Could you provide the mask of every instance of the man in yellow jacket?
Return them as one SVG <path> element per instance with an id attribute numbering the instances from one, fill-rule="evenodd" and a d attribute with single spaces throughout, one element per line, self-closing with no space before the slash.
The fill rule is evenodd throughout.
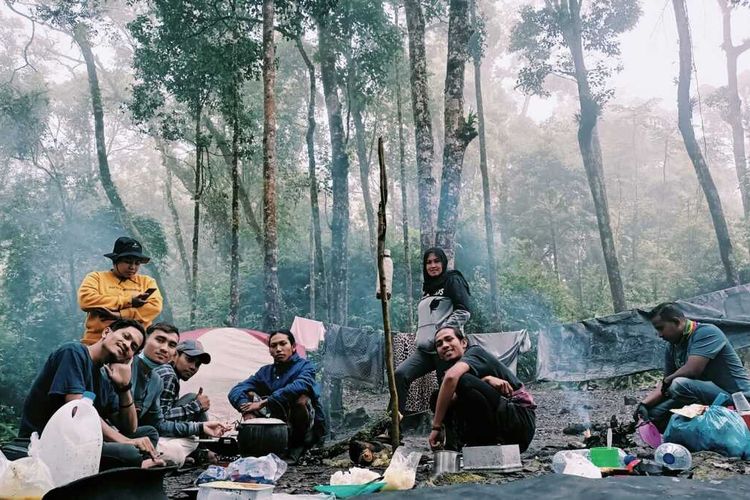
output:
<path id="1" fill-rule="evenodd" d="M 113 252 L 103 255 L 113 261 L 112 270 L 89 273 L 84 279 L 78 291 L 78 306 L 86 313 L 85 330 L 82 340 L 85 345 L 92 345 L 98 341 L 104 329 L 116 319 L 134 319 L 147 328 L 162 310 L 162 297 L 154 279 L 148 276 L 138 274 L 140 265 L 149 262 L 150 258 L 142 254 L 142 246 L 137 240 L 127 237 L 120 237 L 115 242 Z"/>

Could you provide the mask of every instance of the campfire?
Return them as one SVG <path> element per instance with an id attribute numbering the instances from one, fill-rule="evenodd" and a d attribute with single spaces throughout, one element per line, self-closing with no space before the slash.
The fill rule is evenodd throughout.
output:
<path id="1" fill-rule="evenodd" d="M 618 447 L 626 449 L 635 445 L 633 437 L 636 427 L 635 422 L 624 423 L 620 423 L 614 414 L 608 422 L 596 423 L 589 422 L 570 424 L 563 429 L 563 433 L 567 435 L 581 435 L 584 439 L 584 443 L 587 448 L 595 447 L 606 446 L 607 442 L 607 433 L 608 429 L 612 428 L 612 445 Z"/>

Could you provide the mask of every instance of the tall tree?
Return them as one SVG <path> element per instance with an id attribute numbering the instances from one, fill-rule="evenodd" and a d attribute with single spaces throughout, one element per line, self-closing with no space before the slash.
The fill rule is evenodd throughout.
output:
<path id="1" fill-rule="evenodd" d="M 498 316 L 498 301 L 499 294 L 497 280 L 493 219 L 489 177 L 487 163 L 486 129 L 482 90 L 481 67 L 484 46 L 484 28 L 481 18 L 477 16 L 476 0 L 471 0 L 471 22 L 474 29 L 470 44 L 470 49 L 473 61 L 478 125 L 480 160 L 479 164 L 482 184 L 484 215 L 490 289 L 492 301 L 491 308 L 493 315 Z"/>
<path id="2" fill-rule="evenodd" d="M 719 250 L 728 285 L 739 285 L 739 278 L 735 265 L 731 241 L 719 194 L 694 132 L 692 121 L 692 104 L 690 98 L 691 73 L 693 68 L 692 49 L 692 44 L 686 6 L 683 0 L 673 0 L 673 5 L 679 39 L 678 119 L 678 126 L 684 141 L 685 147 L 693 165 L 699 182 L 706 198 L 716 234 Z"/>
<path id="3" fill-rule="evenodd" d="M 314 246 L 313 275 L 310 285 L 312 290 L 323 289 L 327 311 L 326 319 L 330 321 L 330 287 L 326 275 L 326 268 L 323 253 L 322 237 L 318 194 L 319 190 L 315 152 L 315 137 L 316 121 L 315 117 L 317 89 L 315 67 L 307 54 L 299 36 L 295 42 L 308 71 L 309 79 L 309 94 L 307 114 L 306 144 L 307 148 L 311 214 L 313 241 Z M 315 308 L 311 306 L 311 316 L 316 317 L 313 312 Z"/>
<path id="4" fill-rule="evenodd" d="M 331 255 L 331 321 L 344 326 L 347 322 L 348 310 L 348 247 L 349 225 L 349 192 L 348 187 L 349 163 L 344 144 L 344 130 L 337 82 L 336 65 L 336 54 L 334 50 L 331 22 L 330 18 L 319 17 L 317 20 L 319 37 L 319 55 L 321 76 L 328 118 L 331 149 L 331 168 L 333 201 L 331 235 L 332 242 Z"/>
<path id="5" fill-rule="evenodd" d="M 96 62 L 91 41 L 94 23 L 102 18 L 104 14 L 99 4 L 79 1 L 61 2 L 40 3 L 32 8 L 32 17 L 70 36 L 79 48 L 83 57 L 87 73 L 94 125 L 94 135 L 100 181 L 106 196 L 116 215 L 121 226 L 134 237 L 147 244 L 152 239 L 135 222 L 134 218 L 125 205 L 112 178 L 107 151 L 107 143 L 105 139 L 105 130 L 104 109 Z M 162 314 L 165 319 L 172 321 L 171 305 L 159 269 L 159 265 L 156 259 L 150 265 L 151 271 L 161 290 L 164 300 Z M 165 241 L 151 242 L 162 245 Z"/>
<path id="6" fill-rule="evenodd" d="M 408 331 L 414 331 L 414 312 L 413 279 L 411 264 L 411 254 L 409 236 L 409 220 L 408 216 L 406 162 L 404 129 L 402 109 L 401 80 L 402 54 L 395 60 L 395 86 L 399 151 L 399 175 L 402 216 L 402 241 L 404 254 L 403 265 L 406 282 L 407 313 L 408 323 Z M 399 4 L 396 0 L 393 5 L 394 11 L 394 23 L 400 30 L 399 21 Z"/>
<path id="7" fill-rule="evenodd" d="M 518 86 L 528 93 L 547 95 L 544 85 L 546 77 L 552 73 L 574 80 L 577 86 L 580 111 L 578 118 L 578 143 L 593 200 L 614 311 L 622 311 L 627 307 L 611 223 L 604 177 L 602 155 L 596 125 L 603 106 L 612 93 L 604 85 L 614 69 L 612 65 L 620 53 L 618 35 L 633 28 L 641 12 L 638 1 L 598 0 L 590 3 L 587 10 L 582 10 L 581 0 L 545 0 L 545 7 L 538 9 L 524 7 L 521 11 L 521 21 L 513 28 L 511 36 L 511 49 L 522 53 L 528 64 L 520 71 Z M 601 56 L 592 69 L 587 68 L 584 46 L 589 56 L 597 54 Z"/>
<path id="8" fill-rule="evenodd" d="M 425 20 L 420 0 L 404 0 L 404 9 L 407 22 L 409 45 L 410 77 L 411 95 L 415 138 L 418 181 L 418 193 L 420 228 L 420 240 L 422 253 L 435 243 L 435 223 L 437 219 L 436 182 L 433 173 L 434 146 L 432 131 L 432 122 L 429 104 L 429 89 L 425 45 Z"/>
<path id="9" fill-rule="evenodd" d="M 263 191 L 264 251 L 265 309 L 263 326 L 266 331 L 271 331 L 280 327 L 281 321 L 281 297 L 278 276 L 278 241 L 277 230 L 276 185 L 277 158 L 276 153 L 276 110 L 274 84 L 276 79 L 274 31 L 274 0 L 263 0 L 263 99 L 264 107 L 263 150 L 263 174 L 264 182 Z"/>
<path id="10" fill-rule="evenodd" d="M 748 172 L 745 145 L 745 133 L 742 118 L 742 104 L 739 94 L 738 87 L 737 64 L 739 56 L 750 48 L 750 37 L 738 45 L 735 45 L 732 38 L 732 13 L 733 7 L 725 0 L 717 0 L 722 12 L 723 39 L 722 46 L 726 56 L 727 77 L 726 108 L 725 118 L 732 130 L 732 141 L 734 161 L 740 189 L 746 224 L 750 224 L 750 176 Z"/>
<path id="11" fill-rule="evenodd" d="M 460 196 L 464 154 L 469 144 L 478 134 L 474 124 L 475 117 L 472 113 L 468 118 L 464 116 L 464 81 L 465 65 L 469 56 L 468 51 L 469 40 L 472 30 L 469 20 L 468 0 L 451 0 L 450 5 L 448 35 L 448 46 L 444 101 L 444 124 L 445 132 L 440 200 L 436 239 L 436 244 L 444 249 L 449 261 L 453 262 L 455 255 L 455 236 Z"/>

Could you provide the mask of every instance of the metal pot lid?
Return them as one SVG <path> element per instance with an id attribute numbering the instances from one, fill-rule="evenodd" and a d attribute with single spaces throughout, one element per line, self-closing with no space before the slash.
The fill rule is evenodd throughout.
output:
<path id="1" fill-rule="evenodd" d="M 250 425 L 286 425 L 285 421 L 275 418 L 255 418 L 254 419 L 244 420 L 239 424 L 243 426 Z"/>

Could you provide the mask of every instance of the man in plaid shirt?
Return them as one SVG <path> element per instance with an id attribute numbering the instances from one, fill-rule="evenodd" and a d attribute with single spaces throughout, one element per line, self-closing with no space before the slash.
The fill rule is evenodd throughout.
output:
<path id="1" fill-rule="evenodd" d="M 207 412 L 210 407 L 209 397 L 202 393 L 202 387 L 197 394 L 187 394 L 180 399 L 180 380 L 187 380 L 196 374 L 201 365 L 210 363 L 211 357 L 204 349 L 200 342 L 193 340 L 186 340 L 179 343 L 177 347 L 177 356 L 174 361 L 157 367 L 154 371 L 163 381 L 163 390 L 161 396 L 161 407 L 165 420 L 185 422 L 197 422 L 208 421 Z"/>

